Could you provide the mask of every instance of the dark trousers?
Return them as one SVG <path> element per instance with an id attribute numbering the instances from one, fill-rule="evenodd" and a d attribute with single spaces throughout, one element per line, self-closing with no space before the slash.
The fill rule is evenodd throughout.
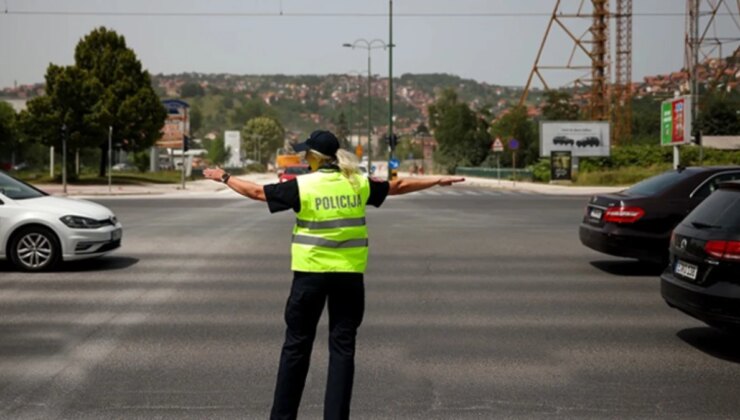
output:
<path id="1" fill-rule="evenodd" d="M 330 355 L 324 405 L 324 419 L 348 419 L 349 415 L 354 373 L 354 361 L 356 332 L 362 321 L 364 310 L 364 288 L 363 275 L 358 273 L 307 273 L 295 272 L 290 295 L 286 306 L 285 319 L 287 326 L 285 340 L 282 350 L 272 410 L 270 419 L 296 419 L 309 367 L 312 348 L 318 322 L 326 302 L 328 302 L 329 324 L 329 349 Z"/>

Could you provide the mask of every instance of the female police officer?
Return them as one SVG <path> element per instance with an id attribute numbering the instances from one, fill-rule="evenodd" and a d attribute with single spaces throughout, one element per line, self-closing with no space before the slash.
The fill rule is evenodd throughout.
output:
<path id="1" fill-rule="evenodd" d="M 294 145 L 295 151 L 304 151 L 312 172 L 287 182 L 262 186 L 248 181 L 233 178 L 221 169 L 205 169 L 205 178 L 221 181 L 238 193 L 256 200 L 266 201 L 271 212 L 293 209 L 297 214 L 292 241 L 292 268 L 294 276 L 290 294 L 285 310 L 286 334 L 281 355 L 271 419 L 292 419 L 296 417 L 308 370 L 316 327 L 325 304 L 328 303 L 330 338 L 330 356 L 324 406 L 324 419 L 347 419 L 349 415 L 354 369 L 355 337 L 364 313 L 364 293 L 363 274 L 367 265 L 368 237 L 365 219 L 365 208 L 368 204 L 379 207 L 388 195 L 397 195 L 425 189 L 437 185 L 447 186 L 465 179 L 446 177 L 395 180 L 388 182 L 375 180 L 361 175 L 354 155 L 340 148 L 337 138 L 329 131 L 316 131 L 303 143 Z"/>

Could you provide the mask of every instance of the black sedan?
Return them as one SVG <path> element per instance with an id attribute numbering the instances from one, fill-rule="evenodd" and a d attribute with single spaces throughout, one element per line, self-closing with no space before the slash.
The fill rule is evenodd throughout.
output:
<path id="1" fill-rule="evenodd" d="M 724 184 L 680 223 L 673 233 L 670 249 L 670 264 L 661 276 L 661 293 L 668 305 L 676 308 L 712 326 L 740 330 L 740 183 L 734 182 Z"/>
<path id="2" fill-rule="evenodd" d="M 668 261 L 668 249 L 671 232 L 680 221 L 715 190 L 721 182 L 740 179 L 740 166 L 728 166 L 724 167 L 697 167 L 681 168 L 666 172 L 638 183 L 630 188 L 618 193 L 593 196 L 587 204 L 585 214 L 579 228 L 580 240 L 585 246 L 607 254 L 650 262 L 664 264 Z"/>

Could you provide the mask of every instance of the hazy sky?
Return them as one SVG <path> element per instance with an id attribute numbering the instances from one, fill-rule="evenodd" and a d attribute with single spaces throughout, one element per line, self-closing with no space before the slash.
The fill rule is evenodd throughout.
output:
<path id="1" fill-rule="evenodd" d="M 174 73 L 188 71 L 245 74 L 323 74 L 367 70 L 367 51 L 342 48 L 341 44 L 361 38 L 388 40 L 388 0 L 18 0 L 0 0 L 0 87 L 42 81 L 48 63 L 72 64 L 75 44 L 87 33 L 101 24 L 123 35 L 150 73 Z M 543 37 L 555 0 L 395 0 L 394 5 L 394 74 L 444 72 L 494 84 L 524 85 Z M 634 1 L 633 36 L 633 80 L 640 80 L 646 75 L 669 72 L 682 67 L 683 55 L 685 0 L 641 0 Z M 572 45 L 558 28 L 548 42 L 542 64 L 562 65 L 568 59 Z M 725 15 L 719 18 L 719 36 L 740 37 L 740 30 L 724 8 Z M 373 74 L 388 75 L 388 56 L 382 49 L 373 52 Z M 546 76 L 547 82 L 556 85 L 565 83 L 581 75 L 575 72 L 551 71 Z M 579 36 L 588 27 L 588 20 L 570 21 Z M 575 11 L 581 1 L 563 0 L 567 10 Z M 165 16 L 166 13 L 203 13 L 207 16 Z M 727 1 L 733 12 L 737 13 L 736 1 Z M 646 16 L 653 13 L 673 14 L 669 16 Z"/>

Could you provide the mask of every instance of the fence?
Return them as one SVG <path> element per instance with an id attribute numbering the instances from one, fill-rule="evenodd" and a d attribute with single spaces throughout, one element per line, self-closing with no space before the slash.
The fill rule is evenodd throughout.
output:
<path id="1" fill-rule="evenodd" d="M 457 167 L 455 173 L 457 175 L 481 177 L 497 179 L 499 175 L 499 171 L 497 168 L 479 167 Z M 500 168 L 500 175 L 501 179 L 514 179 L 524 181 L 532 181 L 533 177 L 532 171 L 524 169 Z"/>

